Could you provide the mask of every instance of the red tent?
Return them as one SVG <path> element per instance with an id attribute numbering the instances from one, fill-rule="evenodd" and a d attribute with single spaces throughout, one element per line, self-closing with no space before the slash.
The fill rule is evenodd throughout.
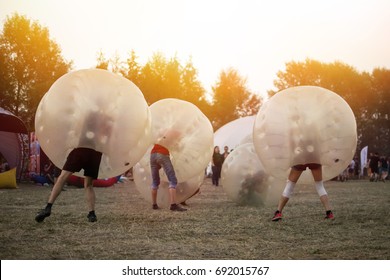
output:
<path id="1" fill-rule="evenodd" d="M 26 127 L 22 120 L 15 116 L 7 110 L 0 108 L 0 153 L 2 154 L 9 164 L 10 168 L 17 168 L 17 177 L 20 178 L 22 174 L 22 169 L 25 157 L 25 153 L 29 151 L 25 151 L 25 146 L 24 139 L 28 139 L 28 132 Z"/>

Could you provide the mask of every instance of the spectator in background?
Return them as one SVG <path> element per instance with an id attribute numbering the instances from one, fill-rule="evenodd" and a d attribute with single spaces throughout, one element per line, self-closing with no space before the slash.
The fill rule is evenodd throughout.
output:
<path id="1" fill-rule="evenodd" d="M 370 182 L 377 181 L 378 181 L 379 173 L 379 156 L 377 152 L 373 153 L 375 154 L 371 154 L 371 156 L 369 160 L 369 167 L 371 171 L 370 178 Z"/>
<path id="2" fill-rule="evenodd" d="M 223 155 L 219 153 L 221 152 L 220 151 L 219 146 L 215 146 L 212 158 L 212 181 L 213 185 L 218 186 L 219 186 L 219 179 L 221 175 L 221 170 L 224 159 Z"/>
<path id="3" fill-rule="evenodd" d="M 354 159 L 353 158 L 348 166 L 348 169 L 347 180 L 352 179 L 354 177 L 354 173 L 355 167 L 356 164 Z"/>
<path id="4" fill-rule="evenodd" d="M 228 147 L 229 146 L 224 146 L 224 153 L 222 154 L 223 156 L 223 161 L 226 159 L 229 154 Z"/>
<path id="5" fill-rule="evenodd" d="M 387 158 L 384 156 L 383 155 L 380 159 L 379 165 L 380 165 L 379 171 L 380 173 L 380 180 L 384 182 L 385 182 L 386 179 L 388 175 L 388 169 L 389 167 Z"/>

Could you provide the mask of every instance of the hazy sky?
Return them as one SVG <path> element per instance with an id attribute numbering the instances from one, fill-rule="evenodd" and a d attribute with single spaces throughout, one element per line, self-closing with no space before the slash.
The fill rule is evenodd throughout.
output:
<path id="1" fill-rule="evenodd" d="M 248 87 L 255 93 L 264 94 L 266 90 L 273 89 L 273 84 L 277 71 L 285 69 L 285 63 L 292 60 L 301 61 L 310 58 L 325 62 L 341 61 L 354 67 L 360 71 L 371 71 L 376 67 L 390 68 L 390 0 L 356 0 L 352 1 L 332 0 L 317 1 L 313 0 L 177 0 L 91 0 L 0 0 L 0 20 L 2 28 L 4 20 L 14 12 L 24 15 L 49 29 L 51 38 L 59 44 L 64 58 L 68 60 L 74 60 L 74 69 L 89 68 L 96 65 L 97 54 L 101 49 L 108 59 L 117 53 L 125 60 L 132 48 L 139 57 L 139 61 L 142 65 L 156 52 L 160 51 L 169 58 L 176 55 L 183 64 L 191 57 L 194 65 L 199 70 L 199 77 L 208 92 L 218 79 L 220 71 L 229 67 L 237 69 L 242 76 L 246 78 Z"/>

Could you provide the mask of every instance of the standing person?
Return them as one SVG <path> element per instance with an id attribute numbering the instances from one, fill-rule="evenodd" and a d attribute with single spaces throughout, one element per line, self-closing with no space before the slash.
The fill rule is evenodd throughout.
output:
<path id="1" fill-rule="evenodd" d="M 226 159 L 229 154 L 228 147 L 229 146 L 224 146 L 223 161 Z"/>
<path id="2" fill-rule="evenodd" d="M 102 153 L 96 150 L 97 142 L 100 142 L 103 138 L 104 142 L 108 142 L 110 137 L 112 124 L 111 119 L 104 114 L 97 112 L 89 114 L 86 119 L 81 130 L 79 143 L 77 148 L 74 148 L 69 154 L 59 176 L 52 189 L 46 207 L 38 212 L 35 219 L 38 223 L 43 222 L 45 218 L 50 216 L 52 207 L 57 198 L 60 194 L 66 182 L 73 173 L 84 170 L 84 186 L 88 210 L 87 218 L 89 222 L 97 222 L 97 217 L 95 213 L 95 193 L 93 187 L 93 180 L 98 178 L 98 176 Z M 95 137 L 88 137 L 92 131 L 95 135 Z"/>
<path id="3" fill-rule="evenodd" d="M 331 209 L 328 196 L 323 184 L 322 177 L 322 165 L 314 163 L 308 163 L 310 164 L 296 165 L 291 168 L 291 169 L 286 186 L 283 192 L 279 201 L 278 207 L 271 221 L 278 221 L 282 219 L 282 212 L 285 206 L 293 194 L 293 190 L 302 172 L 309 168 L 311 171 L 315 182 L 315 186 L 321 202 L 325 208 L 326 214 L 325 219 L 329 219 L 333 220 L 334 216 Z"/>
<path id="4" fill-rule="evenodd" d="M 385 182 L 386 179 L 388 175 L 388 162 L 385 156 L 382 156 L 380 159 L 380 177 L 381 181 Z"/>
<path id="5" fill-rule="evenodd" d="M 215 146 L 212 158 L 212 181 L 213 185 L 218 186 L 219 186 L 219 179 L 221 175 L 221 170 L 224 158 L 222 154 L 220 154 L 220 151 L 219 146 Z"/>
<path id="6" fill-rule="evenodd" d="M 176 194 L 177 180 L 173 165 L 171 163 L 169 150 L 163 146 L 158 144 L 155 144 L 151 151 L 150 162 L 151 168 L 152 180 L 153 180 L 151 189 L 152 201 L 153 205 L 152 206 L 153 209 L 159 209 L 157 202 L 157 198 L 158 188 L 160 184 L 160 178 L 159 171 L 162 167 L 169 180 L 170 210 L 173 211 L 186 211 L 187 209 L 183 208 L 177 204 L 176 198 Z"/>
<path id="7" fill-rule="evenodd" d="M 355 167 L 356 164 L 354 159 L 352 159 L 351 162 L 348 167 L 348 180 L 352 179 L 354 177 L 354 173 Z"/>
<path id="8" fill-rule="evenodd" d="M 369 160 L 369 167 L 371 170 L 370 178 L 370 182 L 377 181 L 378 181 L 379 173 L 379 164 L 380 158 L 379 160 L 379 155 L 376 151 L 373 155 L 371 153 L 371 156 Z"/>

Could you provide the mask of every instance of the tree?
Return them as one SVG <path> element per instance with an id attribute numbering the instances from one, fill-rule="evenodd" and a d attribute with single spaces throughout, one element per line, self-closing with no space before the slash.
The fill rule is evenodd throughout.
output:
<path id="1" fill-rule="evenodd" d="M 246 80 L 240 76 L 237 70 L 231 68 L 220 72 L 219 80 L 213 88 L 213 93 L 212 115 L 210 116 L 215 130 L 227 123 L 240 117 L 256 114 L 260 104 L 261 100 L 249 91 L 246 86 Z"/>
<path id="2" fill-rule="evenodd" d="M 369 97 L 360 120 L 361 126 L 361 139 L 362 146 L 368 145 L 370 151 L 374 152 L 376 151 L 382 155 L 389 156 L 390 154 L 390 143 L 388 140 L 390 136 L 390 70 L 382 68 L 375 68 L 371 75 L 371 87 L 369 93 Z"/>
<path id="3" fill-rule="evenodd" d="M 139 86 L 144 95 L 146 100 L 147 100 L 148 104 L 152 104 L 157 101 L 164 98 L 173 97 L 171 93 L 167 92 L 167 88 L 165 80 L 167 61 L 165 57 L 160 53 L 155 53 L 142 68 L 141 73 L 141 79 Z"/>
<path id="4" fill-rule="evenodd" d="M 206 97 L 206 92 L 198 78 L 198 71 L 194 66 L 191 59 L 186 63 L 182 72 L 181 78 L 183 86 L 182 99 L 192 103 L 198 107 L 206 116 L 209 116 L 211 111 L 211 105 L 207 102 Z"/>
<path id="5" fill-rule="evenodd" d="M 105 57 L 104 53 L 100 50 L 98 54 L 97 55 L 97 61 L 96 68 L 99 69 L 108 70 L 109 64 L 109 60 L 105 58 Z"/>
<path id="6" fill-rule="evenodd" d="M 50 38 L 48 29 L 40 26 L 37 22 L 33 22 L 24 16 L 16 14 L 7 18 L 4 24 L 2 33 L 0 35 L 0 70 L 1 68 L 0 88 L 1 92 L 0 99 L 1 106 L 8 110 L 23 120 L 26 124 L 29 130 L 33 130 L 34 124 L 34 117 L 36 109 L 42 97 L 48 90 L 55 80 L 64 74 L 68 72 L 71 66 L 71 62 L 66 62 L 61 56 L 61 50 L 57 44 Z"/>
<path id="7" fill-rule="evenodd" d="M 136 80 L 148 103 L 151 104 L 161 99 L 170 98 L 176 98 L 190 102 L 197 106 L 200 110 L 206 114 L 209 110 L 209 105 L 206 100 L 205 95 L 205 91 L 198 79 L 198 74 L 190 59 L 183 68 L 177 57 L 166 59 L 164 55 L 160 53 L 155 53 L 149 61 L 141 68 L 136 61 L 134 53 L 127 61 L 128 69 L 129 69 L 125 76 Z"/>
<path id="8" fill-rule="evenodd" d="M 370 87 L 370 79 L 368 73 L 360 73 L 352 67 L 346 64 L 337 61 L 333 63 L 322 63 L 316 60 L 306 59 L 305 62 L 294 62 L 294 61 L 286 63 L 286 70 L 277 72 L 278 80 L 273 81 L 278 91 L 291 87 L 296 86 L 308 85 L 319 86 L 333 91 L 343 97 L 351 107 L 355 114 L 359 115 L 364 104 L 367 104 L 369 85 Z M 277 92 L 274 91 L 270 91 L 268 92 L 271 96 Z"/>
<path id="9" fill-rule="evenodd" d="M 126 61 L 126 66 L 128 67 L 124 67 L 121 72 L 123 76 L 131 81 L 136 85 L 139 87 L 141 82 L 141 74 L 142 68 L 137 61 L 138 57 L 136 55 L 134 50 L 132 50 L 129 55 L 129 56 Z"/>

